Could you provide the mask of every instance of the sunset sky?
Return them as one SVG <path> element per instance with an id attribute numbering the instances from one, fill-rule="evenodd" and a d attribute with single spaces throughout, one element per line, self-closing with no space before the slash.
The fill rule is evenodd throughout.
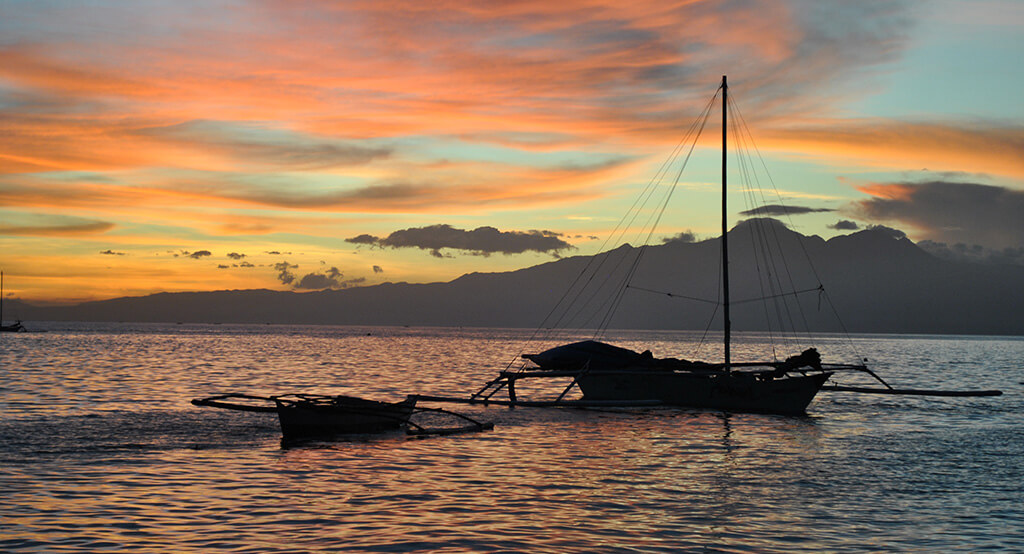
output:
<path id="1" fill-rule="evenodd" d="M 622 1 L 592 0 L 477 2 L 451 1 L 112 1 L 0 0 L 0 260 L 6 296 L 37 303 L 81 301 L 159 292 L 262 288 L 303 291 L 396 282 L 446 281 L 472 271 L 507 271 L 569 255 L 594 254 L 714 93 L 724 74 L 797 230 L 828 237 L 877 224 L 898 229 L 930 248 L 1024 264 L 1024 1 Z M 702 239 L 718 233 L 716 143 L 707 139 L 699 149 L 655 240 L 687 231 Z M 744 217 L 737 190 L 733 222 Z"/>

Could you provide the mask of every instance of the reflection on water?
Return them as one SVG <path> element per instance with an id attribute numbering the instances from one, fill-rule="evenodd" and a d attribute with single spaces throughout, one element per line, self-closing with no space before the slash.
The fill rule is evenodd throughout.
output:
<path id="1" fill-rule="evenodd" d="M 1020 417 L 1023 341 L 1013 339 L 856 337 L 857 347 L 894 383 L 939 388 L 1006 388 L 1006 397 L 973 399 L 875 397 L 822 393 L 804 418 L 666 409 L 559 410 L 468 407 L 459 409 L 497 424 L 491 432 L 410 441 L 398 433 L 282 450 L 275 415 L 198 409 L 188 399 L 218 393 L 332 392 L 395 400 L 409 393 L 462 394 L 476 389 L 521 350 L 527 333 L 515 330 L 402 329 L 246 326 L 55 326 L 46 334 L 3 337 L 2 351 L 0 484 L 2 488 L 0 550 L 152 552 L 242 550 L 268 552 L 359 550 L 364 551 L 723 551 L 727 552 L 1023 550 L 1024 532 L 1020 530 L 1024 444 Z M 700 340 L 686 333 L 624 333 L 617 338 L 626 346 L 649 345 L 682 356 Z M 753 350 L 761 337 L 743 337 Z M 822 344 L 845 342 L 823 336 Z"/>

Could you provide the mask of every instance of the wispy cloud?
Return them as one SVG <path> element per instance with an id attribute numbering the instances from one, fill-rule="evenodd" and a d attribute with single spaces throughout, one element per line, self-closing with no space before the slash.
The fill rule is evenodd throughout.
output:
<path id="1" fill-rule="evenodd" d="M 771 148 L 799 152 L 801 156 L 817 158 L 821 160 L 839 160 L 865 167 L 898 169 L 902 170 L 927 168 L 932 171 L 982 171 L 994 175 L 1003 175 L 1016 178 L 1024 177 L 1024 127 L 995 123 L 990 124 L 946 122 L 930 123 L 888 120 L 829 120 L 784 128 L 767 129 L 764 133 Z"/>
<path id="2" fill-rule="evenodd" d="M 4 216 L 4 222 L 0 224 L 0 235 L 27 236 L 72 236 L 101 234 L 114 229 L 115 225 L 111 223 L 72 216 L 26 213 L 9 213 Z"/>
<path id="3" fill-rule="evenodd" d="M 829 208 L 816 208 L 804 206 L 770 205 L 766 205 L 740 212 L 740 215 L 751 216 L 757 215 L 766 216 L 797 215 L 811 213 L 831 212 L 836 210 Z"/>
<path id="4" fill-rule="evenodd" d="M 390 148 L 348 140 L 327 138 L 277 129 L 253 122 L 202 121 L 198 120 L 166 126 L 141 129 L 136 131 L 137 135 L 155 138 L 177 148 L 190 148 L 205 152 L 215 152 L 227 159 L 236 160 L 235 166 L 259 170 L 273 169 L 288 170 L 322 169 L 360 165 L 391 155 Z"/>

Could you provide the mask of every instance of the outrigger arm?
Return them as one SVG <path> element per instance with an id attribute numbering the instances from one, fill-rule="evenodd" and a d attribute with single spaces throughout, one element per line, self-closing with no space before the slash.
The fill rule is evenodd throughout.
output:
<path id="1" fill-rule="evenodd" d="M 955 391 L 912 389 L 897 389 L 893 387 L 865 365 L 839 366 L 834 369 L 847 369 L 864 372 L 868 374 L 887 388 L 882 389 L 868 387 L 848 386 L 833 384 L 822 385 L 821 391 L 846 392 L 873 394 L 904 395 L 921 396 L 952 397 L 978 397 L 999 396 L 1003 394 L 1001 390 Z"/>

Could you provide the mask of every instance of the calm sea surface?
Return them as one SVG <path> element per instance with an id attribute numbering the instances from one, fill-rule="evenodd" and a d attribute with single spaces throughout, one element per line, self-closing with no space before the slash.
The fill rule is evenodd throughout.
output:
<path id="1" fill-rule="evenodd" d="M 917 398 L 821 392 L 805 417 L 728 414 L 671 409 L 569 410 L 454 406 L 458 410 L 497 423 L 494 431 L 414 440 L 398 433 L 282 449 L 276 416 L 193 407 L 190 398 L 230 392 L 272 395 L 291 392 L 344 393 L 395 401 L 410 393 L 469 395 L 520 352 L 543 349 L 526 343 L 528 330 L 476 329 L 70 324 L 34 324 L 48 333 L 0 334 L 0 550 L 11 552 L 163 552 L 498 551 L 565 552 L 1024 551 L 1024 342 L 1021 338 L 893 336 L 818 337 L 818 347 L 830 362 L 870 358 L 872 367 L 897 387 L 1004 390 L 1004 396 L 991 398 Z M 665 356 L 714 358 L 714 348 L 694 356 L 699 334 L 619 331 L 607 337 L 617 344 Z M 740 334 L 734 358 L 763 349 L 767 337 Z"/>

